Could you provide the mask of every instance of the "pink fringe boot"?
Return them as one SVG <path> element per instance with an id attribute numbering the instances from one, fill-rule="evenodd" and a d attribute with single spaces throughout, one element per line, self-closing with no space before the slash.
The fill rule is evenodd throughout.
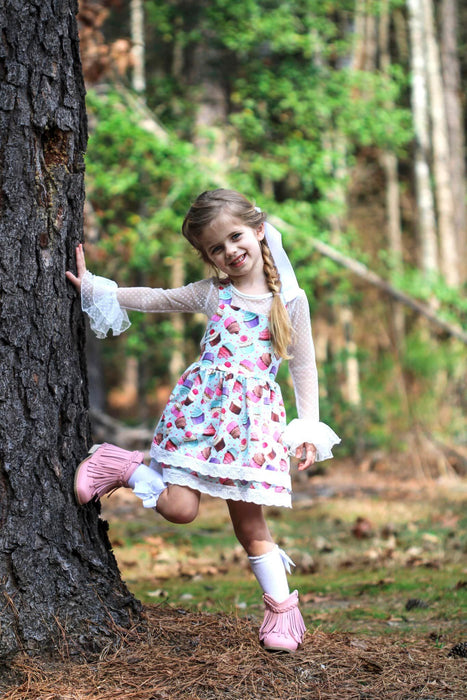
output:
<path id="1" fill-rule="evenodd" d="M 306 629 L 302 616 L 298 608 L 298 592 L 294 591 L 286 600 L 281 603 L 277 603 L 272 597 L 267 594 L 263 596 L 266 608 L 263 622 L 259 632 L 259 637 L 265 649 L 272 651 L 282 651 L 291 652 L 296 651 L 304 636 Z"/>
<path id="2" fill-rule="evenodd" d="M 128 486 L 128 480 L 139 465 L 143 462 L 144 454 L 138 451 L 131 452 L 107 443 L 96 445 L 88 452 L 91 456 L 87 458 L 79 465 L 75 474 L 74 489 L 77 502 L 82 506 L 95 498 L 101 498 L 104 494 L 111 493 L 121 486 Z"/>

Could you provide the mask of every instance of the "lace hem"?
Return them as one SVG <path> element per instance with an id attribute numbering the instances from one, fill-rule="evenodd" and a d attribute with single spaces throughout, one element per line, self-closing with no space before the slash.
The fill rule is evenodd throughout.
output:
<path id="1" fill-rule="evenodd" d="M 333 457 L 331 448 L 336 444 L 342 442 L 335 432 L 325 423 L 308 419 L 293 419 L 286 428 L 282 436 L 283 444 L 287 445 L 289 450 L 289 454 L 294 455 L 297 448 L 305 442 L 313 443 L 317 449 L 316 461 L 323 461 Z"/>
<path id="2" fill-rule="evenodd" d="M 258 468 L 243 467 L 238 468 L 238 473 L 235 473 L 235 465 L 229 464 L 218 464 L 211 462 L 204 461 L 189 457 L 184 458 L 179 452 L 169 452 L 158 447 L 157 445 L 153 444 L 149 455 L 160 463 L 182 468 L 195 470 L 204 476 L 218 477 L 223 478 L 237 478 L 252 482 L 262 481 L 272 486 L 280 486 L 291 490 L 291 480 L 289 472 L 282 472 Z"/>
<path id="3" fill-rule="evenodd" d="M 120 305 L 117 299 L 117 292 L 118 286 L 116 282 L 94 275 L 87 270 L 82 280 L 81 295 L 82 310 L 89 316 L 91 328 L 98 338 L 102 339 L 106 337 L 111 329 L 114 335 L 118 335 L 123 332 L 131 325 L 127 313 Z"/>
<path id="4" fill-rule="evenodd" d="M 187 486 L 202 493 L 225 500 L 242 501 L 267 506 L 287 507 L 291 509 L 291 494 L 287 492 L 278 493 L 274 491 L 257 489 L 253 489 L 249 487 L 226 486 L 214 483 L 210 484 L 199 480 L 196 476 L 188 472 L 173 471 L 169 469 L 164 469 L 164 479 L 169 483 L 178 485 Z"/>

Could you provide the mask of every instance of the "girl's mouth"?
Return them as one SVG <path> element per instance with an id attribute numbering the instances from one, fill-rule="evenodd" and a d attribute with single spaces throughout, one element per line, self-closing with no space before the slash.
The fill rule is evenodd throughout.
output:
<path id="1" fill-rule="evenodd" d="M 233 260 L 230 264 L 233 267 L 237 267 L 243 264 L 244 261 L 246 257 L 246 254 L 242 254 L 242 255 Z"/>

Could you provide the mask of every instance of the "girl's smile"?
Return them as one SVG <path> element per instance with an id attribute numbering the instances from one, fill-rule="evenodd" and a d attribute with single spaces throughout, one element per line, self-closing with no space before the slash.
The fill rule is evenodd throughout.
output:
<path id="1" fill-rule="evenodd" d="M 229 277 L 237 288 L 256 293 L 263 293 L 268 291 L 264 273 L 264 265 L 260 242 L 264 237 L 264 224 L 257 229 L 252 228 L 244 224 L 241 219 L 227 215 L 219 215 L 205 230 L 202 236 L 201 241 L 205 255 L 218 269 Z"/>

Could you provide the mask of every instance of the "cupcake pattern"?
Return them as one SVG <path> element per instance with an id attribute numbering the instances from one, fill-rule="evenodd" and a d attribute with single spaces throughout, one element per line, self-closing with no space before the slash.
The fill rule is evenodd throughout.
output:
<path id="1" fill-rule="evenodd" d="M 268 505 L 291 506 L 291 489 L 287 450 L 280 440 L 285 426 L 285 412 L 281 392 L 275 378 L 281 361 L 276 356 L 271 345 L 267 316 L 243 310 L 232 305 L 230 284 L 219 287 L 219 307 L 208 323 L 201 345 L 200 357 L 182 375 L 173 391 L 155 432 L 151 454 L 163 466 L 165 479 L 170 483 L 185 485 L 213 496 Z"/>

